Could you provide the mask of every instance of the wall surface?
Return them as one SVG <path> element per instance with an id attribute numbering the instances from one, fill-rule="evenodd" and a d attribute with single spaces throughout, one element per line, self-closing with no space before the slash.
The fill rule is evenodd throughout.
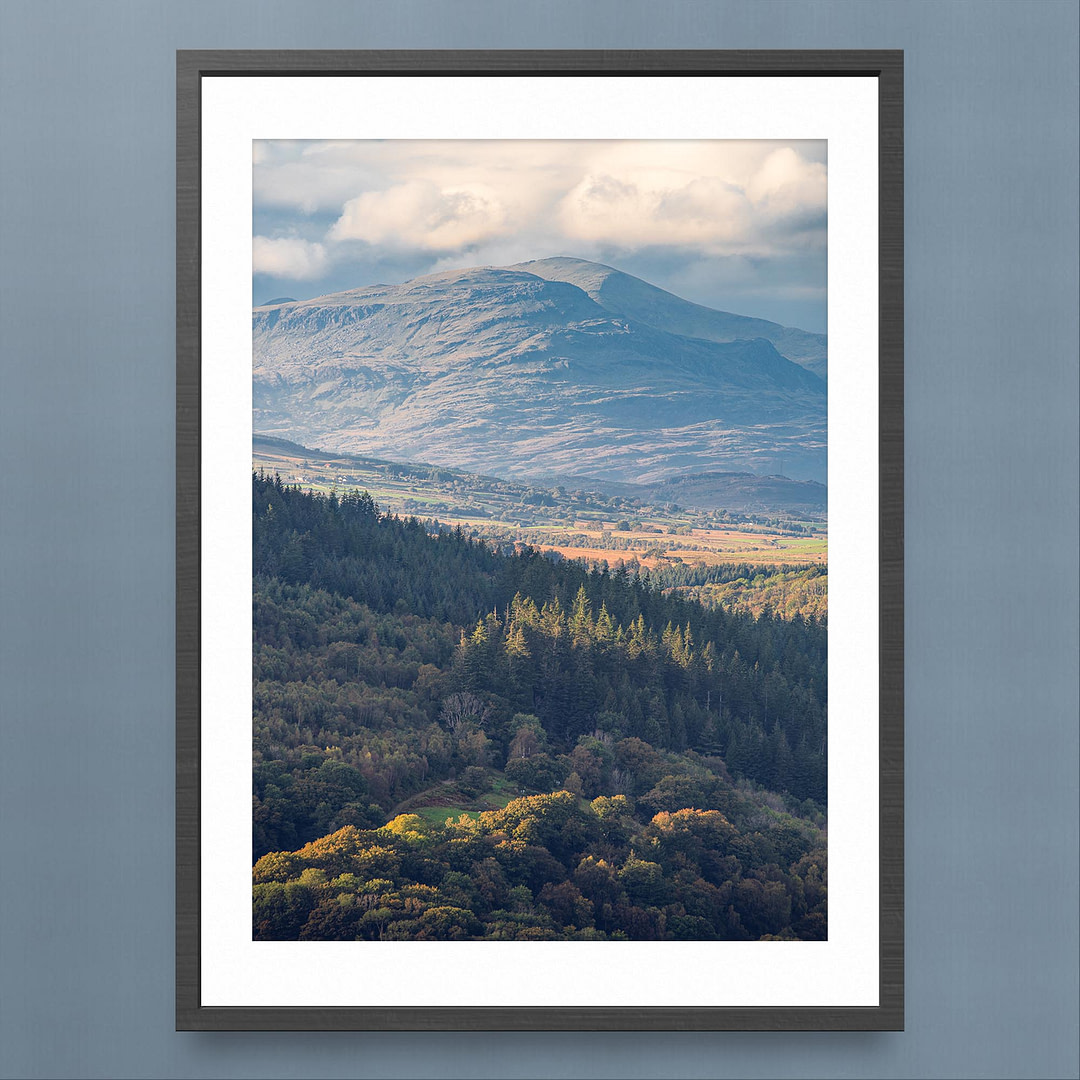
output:
<path id="1" fill-rule="evenodd" d="M 0 1069 L 6 1077 L 1039 1077 L 1077 1077 L 1077 485 L 1077 4 L 1070 3 L 673 2 L 642 0 L 515 2 L 204 0 L 8 0 L 0 6 L 0 828 Z M 426 1034 L 177 1034 L 173 1032 L 173 395 L 174 49 L 274 47 L 902 48 L 906 50 L 907 794 L 907 1031 L 903 1034 Z"/>

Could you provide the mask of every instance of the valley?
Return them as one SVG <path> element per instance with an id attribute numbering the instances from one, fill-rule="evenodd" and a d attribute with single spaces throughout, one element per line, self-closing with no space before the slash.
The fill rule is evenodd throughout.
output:
<path id="1" fill-rule="evenodd" d="M 684 488 L 697 502 L 728 502 L 728 509 L 679 504 L 669 497 L 682 493 L 677 481 L 653 485 L 605 485 L 599 481 L 580 488 L 553 480 L 546 485 L 503 479 L 418 463 L 396 463 L 368 457 L 313 450 L 274 437 L 256 436 L 253 441 L 252 470 L 280 475 L 283 482 L 321 493 L 357 488 L 368 491 L 384 511 L 460 527 L 492 543 L 526 544 L 564 557 L 608 564 L 635 563 L 651 570 L 681 565 L 823 566 L 827 560 L 827 526 L 825 520 L 825 489 L 818 485 L 744 474 L 721 474 L 714 477 L 694 477 Z"/>
<path id="2" fill-rule="evenodd" d="M 827 934 L 827 366 L 825 337 L 693 304 L 597 262 L 559 258 L 502 267 L 465 268 L 298 301 L 281 297 L 253 310 L 253 937 L 259 940 L 822 940 Z"/>

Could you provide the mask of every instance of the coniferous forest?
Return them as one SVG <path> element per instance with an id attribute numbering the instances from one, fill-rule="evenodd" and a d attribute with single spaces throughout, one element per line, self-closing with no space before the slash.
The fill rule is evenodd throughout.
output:
<path id="1" fill-rule="evenodd" d="M 659 587 L 646 573 L 554 561 L 529 548 L 497 549 L 460 531 L 382 513 L 367 493 L 317 495 L 258 473 L 253 476 L 253 781 L 253 934 L 258 939 L 701 939 L 823 939 L 826 935 L 826 627 L 823 619 L 702 606 Z"/>

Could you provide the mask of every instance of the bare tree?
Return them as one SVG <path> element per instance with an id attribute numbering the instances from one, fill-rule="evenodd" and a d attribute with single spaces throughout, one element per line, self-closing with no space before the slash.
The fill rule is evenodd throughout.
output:
<path id="1" fill-rule="evenodd" d="M 467 724 L 471 722 L 482 729 L 490 714 L 490 708 L 479 697 L 467 691 L 462 691 L 448 696 L 442 701 L 441 720 L 456 738 Z"/>
<path id="2" fill-rule="evenodd" d="M 611 790 L 613 795 L 624 794 L 632 797 L 634 789 L 634 778 L 632 772 L 615 767 L 612 770 Z"/>

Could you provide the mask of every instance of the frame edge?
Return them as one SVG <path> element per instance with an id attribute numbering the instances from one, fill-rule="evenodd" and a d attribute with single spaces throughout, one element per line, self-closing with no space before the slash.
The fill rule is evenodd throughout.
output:
<path id="1" fill-rule="evenodd" d="M 903 638 L 903 50 L 371 50 L 178 50 L 176 56 L 176 343 L 177 401 L 176 424 L 176 1030 L 563 1031 L 637 1030 L 641 1031 L 800 1030 L 901 1031 L 904 1025 Z M 868 1008 L 598 1008 L 594 1009 L 410 1008 L 203 1008 L 199 988 L 199 793 L 200 249 L 201 80 L 202 76 L 359 74 L 441 73 L 610 74 L 678 73 L 781 75 L 860 74 L 879 78 L 879 327 L 880 579 L 879 1006 Z"/>

